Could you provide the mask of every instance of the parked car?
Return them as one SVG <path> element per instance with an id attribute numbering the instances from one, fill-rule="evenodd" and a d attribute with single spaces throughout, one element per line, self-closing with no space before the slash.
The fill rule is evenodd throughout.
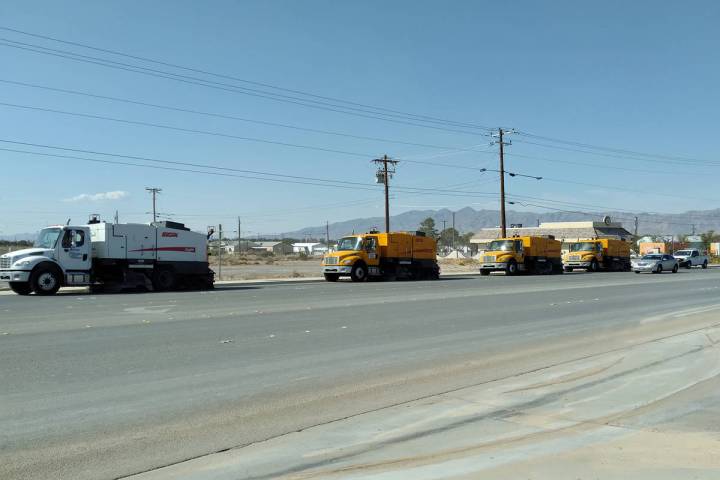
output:
<path id="1" fill-rule="evenodd" d="M 690 268 L 694 266 L 700 266 L 704 269 L 706 269 L 708 265 L 708 256 L 700 254 L 699 250 L 695 249 L 686 249 L 675 252 L 674 256 L 678 261 L 680 267 Z"/>
<path id="2" fill-rule="evenodd" d="M 648 254 L 640 258 L 632 261 L 632 268 L 635 273 L 647 272 L 656 273 L 661 273 L 664 271 L 672 271 L 672 273 L 677 273 L 679 266 L 678 261 L 672 255 L 664 254 Z"/>

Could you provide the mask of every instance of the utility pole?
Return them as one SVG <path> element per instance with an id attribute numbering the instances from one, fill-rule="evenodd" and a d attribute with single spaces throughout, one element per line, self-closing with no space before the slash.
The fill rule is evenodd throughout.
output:
<path id="1" fill-rule="evenodd" d="M 696 228 L 695 224 L 692 224 L 692 235 L 694 236 L 696 233 L 695 226 Z"/>
<path id="2" fill-rule="evenodd" d="M 637 237 L 638 235 L 638 229 L 639 221 L 637 216 L 635 216 L 634 219 L 634 236 Z"/>
<path id="3" fill-rule="evenodd" d="M 330 244 L 329 243 L 329 221 L 326 220 L 326 245 L 329 251 Z"/>
<path id="4" fill-rule="evenodd" d="M 452 212 L 452 249 L 455 250 L 455 212 Z"/>
<path id="5" fill-rule="evenodd" d="M 114 223 L 117 224 L 119 223 L 119 217 L 118 210 L 116 210 L 114 218 Z"/>
<path id="6" fill-rule="evenodd" d="M 442 220 L 443 225 L 443 229 L 441 230 L 445 231 L 446 227 L 446 220 Z"/>
<path id="7" fill-rule="evenodd" d="M 238 217 L 237 219 L 238 223 L 238 255 L 242 254 L 241 253 L 242 248 L 241 231 L 241 220 L 239 216 Z"/>
<path id="8" fill-rule="evenodd" d="M 222 268 L 223 248 L 222 241 L 223 237 L 222 228 L 222 224 L 219 224 L 219 229 L 218 233 L 219 237 L 219 250 L 218 254 L 219 260 L 219 266 L 218 277 L 221 281 L 222 279 Z"/>
<path id="9" fill-rule="evenodd" d="M 504 146 L 512 144 L 509 142 L 504 142 L 504 133 L 514 133 L 511 131 L 505 132 L 502 128 L 498 128 L 497 140 L 496 142 L 499 146 L 499 164 L 500 186 L 500 212 L 501 234 L 502 238 L 507 237 L 505 201 L 505 188 L 504 181 L 505 177 L 504 158 Z"/>
<path id="10" fill-rule="evenodd" d="M 395 172 L 395 167 L 399 161 L 389 159 L 387 155 L 385 155 L 380 159 L 375 159 L 371 161 L 379 166 L 376 175 L 376 179 L 377 183 L 384 183 L 385 201 L 385 229 L 386 233 L 390 233 L 389 194 L 389 180 Z"/>
<path id="11" fill-rule="evenodd" d="M 155 223 L 157 219 L 156 204 L 156 198 L 157 194 L 161 192 L 163 190 L 161 188 L 153 187 L 146 187 L 146 191 L 148 191 L 152 193 L 153 212 L 153 223 Z"/>

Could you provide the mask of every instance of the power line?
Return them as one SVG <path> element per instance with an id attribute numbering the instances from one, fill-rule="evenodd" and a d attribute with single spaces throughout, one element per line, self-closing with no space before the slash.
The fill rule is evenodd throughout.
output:
<path id="1" fill-rule="evenodd" d="M 166 170 L 193 173 L 267 181 L 329 187 L 357 189 L 363 190 L 376 191 L 377 189 L 367 184 L 342 180 L 337 180 L 259 172 L 256 174 L 277 177 L 290 177 L 288 178 L 271 178 L 237 174 L 226 172 L 210 172 L 202 170 L 157 165 L 153 165 L 83 157 L 5 148 L 0 148 L 0 151 L 6 151 L 16 153 L 58 158 L 74 159 L 83 161 Z M 395 189 L 410 193 L 421 193 L 455 196 L 466 196 L 470 197 L 496 195 L 491 192 L 486 192 L 440 189 L 436 188 L 395 186 Z M 133 157 L 153 162 L 177 165 L 188 165 L 202 168 L 235 171 L 231 168 L 154 159 L 143 157 Z M 123 158 L 134 158 L 127 155 L 119 155 L 102 152 L 93 152 L 99 155 L 116 156 Z M 5 143 L 22 143 L 0 140 Z"/>
<path id="2" fill-rule="evenodd" d="M 346 100 L 338 98 L 320 95 L 261 82 L 253 81 L 233 76 L 158 60 L 129 54 L 115 50 L 105 49 L 82 43 L 63 40 L 58 38 L 0 26 L 0 29 L 20 34 L 84 48 L 105 53 L 116 55 L 174 68 L 236 81 L 257 86 L 259 86 L 320 99 L 344 103 L 351 105 L 394 113 L 416 118 L 437 121 L 463 127 L 487 130 L 491 130 L 491 127 L 469 123 L 410 113 Z"/>
<path id="3" fill-rule="evenodd" d="M 166 110 L 200 115 L 231 120 L 308 132 L 365 140 L 437 149 L 482 153 L 480 151 L 469 148 L 455 147 L 412 142 L 377 137 L 357 135 L 349 133 L 310 128 L 287 124 L 252 119 L 213 112 L 209 112 L 186 108 L 176 107 L 111 96 L 96 94 L 75 90 L 65 89 L 4 79 L 0 78 L 0 82 L 13 85 L 50 91 L 61 93 L 100 99 Z"/>
<path id="4" fill-rule="evenodd" d="M 372 154 L 359 153 L 320 147 L 311 146 L 286 142 L 242 136 L 211 131 L 178 127 L 162 124 L 133 120 L 123 119 L 101 115 L 83 113 L 24 105 L 0 102 L 0 106 L 59 114 L 91 119 L 109 121 L 126 124 L 157 128 L 183 132 L 228 138 L 246 141 L 289 147 L 305 149 L 362 157 L 368 157 Z"/>
<path id="5" fill-rule="evenodd" d="M 36 53 L 87 63 L 149 76 L 177 81 L 183 83 L 261 98 L 312 108 L 377 120 L 470 135 L 486 135 L 482 133 L 419 123 L 381 116 L 386 114 L 378 112 L 365 113 L 361 110 L 353 108 L 340 106 L 334 107 L 320 104 L 304 99 L 293 99 L 284 95 L 280 95 L 269 92 L 256 93 L 251 89 L 234 85 L 157 70 L 74 53 L 15 41 L 0 37 L 0 46 L 8 47 Z M 398 117 L 396 114 L 390 117 Z"/>
<path id="6" fill-rule="evenodd" d="M 694 159 L 686 157 L 647 153 L 624 149 L 602 146 L 560 139 L 532 134 L 527 132 L 518 131 L 517 133 L 520 135 L 532 138 L 558 143 L 584 148 L 601 150 L 623 154 L 629 154 L 635 156 L 643 156 L 653 158 L 662 158 L 672 160 L 695 162 L 704 162 L 704 160 Z"/>
<path id="7" fill-rule="evenodd" d="M 688 166 L 689 165 L 720 166 L 720 162 L 716 162 L 697 160 L 670 160 L 666 159 L 662 156 L 655 157 L 651 157 L 647 154 L 648 158 L 634 156 L 627 154 L 623 154 L 607 153 L 599 151 L 598 152 L 556 145 L 552 145 L 536 142 L 524 140 L 516 140 L 516 142 L 548 148 L 605 157 L 609 158 L 628 159 L 653 163 L 659 163 Z"/>

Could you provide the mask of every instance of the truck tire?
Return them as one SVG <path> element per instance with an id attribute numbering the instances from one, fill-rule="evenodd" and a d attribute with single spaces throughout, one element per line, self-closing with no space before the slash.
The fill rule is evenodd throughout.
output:
<path id="1" fill-rule="evenodd" d="M 171 269 L 165 268 L 159 268 L 154 271 L 152 277 L 152 284 L 155 291 L 168 291 L 174 289 L 176 285 L 176 278 L 175 274 Z"/>
<path id="2" fill-rule="evenodd" d="M 331 282 L 337 282 L 339 278 L 339 275 L 335 273 L 324 273 L 324 277 L 326 281 Z"/>
<path id="3" fill-rule="evenodd" d="M 39 265 L 32 273 L 30 277 L 30 286 L 33 292 L 37 295 L 54 295 L 59 290 L 61 282 L 61 277 L 56 268 Z"/>
<path id="4" fill-rule="evenodd" d="M 587 272 L 591 272 L 593 273 L 598 271 L 599 269 L 599 265 L 596 259 L 593 259 L 590 264 L 591 265 L 587 268 Z"/>
<path id="5" fill-rule="evenodd" d="M 32 291 L 32 289 L 29 282 L 9 282 L 9 286 L 13 292 L 19 295 L 29 295 Z"/>
<path id="6" fill-rule="evenodd" d="M 708 263 L 706 259 L 702 265 L 702 269 L 707 269 L 708 267 Z"/>
<path id="7" fill-rule="evenodd" d="M 693 265 L 692 266 L 692 262 L 689 258 L 684 266 L 688 269 L 691 269 Z"/>
<path id="8" fill-rule="evenodd" d="M 510 276 L 515 276 L 518 272 L 518 267 L 517 262 L 513 259 L 508 262 L 506 269 L 506 274 Z"/>
<path id="9" fill-rule="evenodd" d="M 357 262 L 353 267 L 351 271 L 351 280 L 354 282 L 361 282 L 366 281 L 367 277 L 367 268 L 363 262 Z"/>
<path id="10" fill-rule="evenodd" d="M 567 272 L 573 272 L 573 267 L 564 267 L 564 271 Z"/>

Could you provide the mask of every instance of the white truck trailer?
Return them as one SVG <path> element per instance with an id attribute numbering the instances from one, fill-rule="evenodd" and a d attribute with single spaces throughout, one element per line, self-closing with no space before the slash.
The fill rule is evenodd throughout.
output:
<path id="1" fill-rule="evenodd" d="M 183 287 L 201 289 L 213 288 L 214 273 L 209 267 L 207 253 L 207 235 L 191 231 L 182 224 L 174 222 L 158 222 L 150 224 L 105 223 L 94 215 L 86 225 L 73 225 L 52 226 L 42 229 L 33 248 L 16 251 L 0 256 L 0 282 L 7 282 L 12 290 L 22 296 L 33 292 L 39 295 L 51 295 L 56 293 L 61 286 L 87 286 L 100 289 L 105 287 L 124 288 L 151 288 L 157 291 L 165 291 Z"/>

